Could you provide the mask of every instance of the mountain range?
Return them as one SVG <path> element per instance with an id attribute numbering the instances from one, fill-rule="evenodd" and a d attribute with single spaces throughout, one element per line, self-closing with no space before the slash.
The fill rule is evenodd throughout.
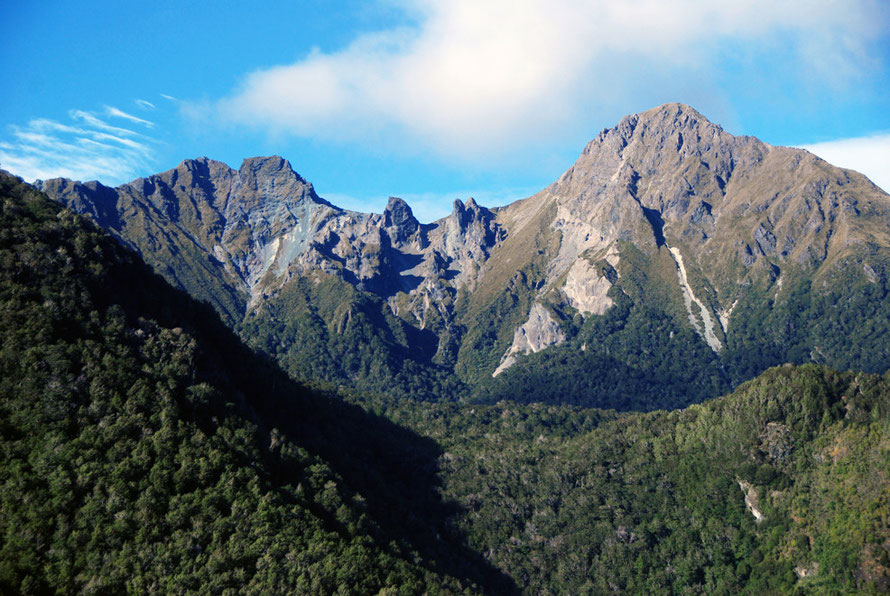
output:
<path id="1" fill-rule="evenodd" d="M 890 303 L 888 299 L 890 197 L 859 173 L 834 167 L 805 151 L 731 135 L 686 105 L 668 104 L 624 119 L 595 137 L 561 178 L 534 196 L 494 209 L 455 199 L 452 214 L 430 224 L 420 224 L 405 201 L 392 197 L 382 215 L 340 209 L 326 201 L 280 157 L 248 158 L 237 171 L 210 159 L 185 160 L 175 169 L 114 188 L 59 179 L 40 182 L 37 187 L 75 211 L 89 215 L 175 285 L 208 302 L 253 346 L 273 356 L 296 377 L 390 395 L 432 400 L 466 398 L 493 402 L 504 397 L 627 409 L 677 407 L 720 394 L 775 364 L 813 362 L 877 372 L 890 368 Z"/>
<path id="2" fill-rule="evenodd" d="M 172 170 L 115 188 L 57 179 L 31 185 L 0 171 L 0 593 L 228 592 L 333 594 L 784 593 L 884 593 L 890 589 L 890 370 L 887 282 L 890 197 L 858 173 L 833 167 L 806 152 L 730 135 L 687 106 L 671 104 L 629 117 L 598 135 L 564 176 L 536 195 L 497 209 L 457 200 L 450 216 L 429 224 L 419 223 L 403 200 L 392 198 L 382 214 L 360 214 L 330 205 L 280 157 L 247 159 L 237 171 L 209 159 L 187 160 Z"/>
<path id="3" fill-rule="evenodd" d="M 890 590 L 890 439 L 890 376 L 842 373 L 815 365 L 774 367 L 727 396 L 672 412 L 626 413 L 543 404 L 431 402 L 309 390 L 238 339 L 212 309 L 171 286 L 90 221 L 58 205 L 24 182 L 0 172 L 0 507 L 0 592 L 14 594 L 158 592 L 182 593 L 429 594 L 686 593 L 878 593 Z"/>

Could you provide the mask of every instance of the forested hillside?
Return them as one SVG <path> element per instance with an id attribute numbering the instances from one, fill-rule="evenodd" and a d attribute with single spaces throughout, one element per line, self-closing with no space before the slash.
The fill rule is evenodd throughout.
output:
<path id="1" fill-rule="evenodd" d="M 618 415 L 540 404 L 524 406 L 507 402 L 492 406 L 444 404 L 379 406 L 390 418 L 436 440 L 445 451 L 440 458 L 444 494 L 466 510 L 458 525 L 468 533 L 472 547 L 484 553 L 528 594 L 593 593 L 669 594 L 874 593 L 890 591 L 890 375 L 840 374 L 821 366 L 773 368 L 728 396 L 676 411 Z"/>
<path id="2" fill-rule="evenodd" d="M 436 493 L 435 443 L 335 399 L 313 395 L 281 373 L 273 363 L 247 350 L 208 307 L 175 290 L 93 224 L 52 202 L 5 173 L 0 180 L 0 442 L 0 590 L 4 593 L 242 592 L 259 593 L 419 593 L 438 590 L 459 592 L 481 582 L 508 591 L 510 583 L 490 570 L 481 557 L 462 548 L 460 535 L 443 527 L 449 510 Z"/>

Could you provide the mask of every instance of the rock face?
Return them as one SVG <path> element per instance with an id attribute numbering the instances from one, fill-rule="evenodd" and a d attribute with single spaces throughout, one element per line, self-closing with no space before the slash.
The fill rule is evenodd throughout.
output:
<path id="1" fill-rule="evenodd" d="M 607 264 L 621 274 L 623 256 L 631 245 L 656 267 L 659 260 L 675 272 L 673 299 L 679 299 L 691 327 L 716 354 L 724 350 L 735 307 L 752 294 L 752 289 L 781 291 L 783 270 L 798 278 L 826 281 L 841 260 L 861 261 L 865 245 L 887 247 L 890 240 L 890 203 L 886 194 L 859 173 L 834 167 L 804 150 L 770 146 L 752 137 L 734 137 L 691 108 L 680 104 L 669 104 L 625 118 L 613 128 L 604 130 L 586 146 L 577 162 L 551 186 L 530 198 L 497 211 L 509 235 L 518 236 L 544 219 L 550 232 L 557 234 L 537 295 L 545 297 L 549 289 L 562 285 L 563 301 L 585 316 L 602 314 L 610 301 L 608 279 L 591 271 L 590 263 Z M 522 247 L 514 247 L 513 261 Z"/>
<path id="2" fill-rule="evenodd" d="M 690 323 L 698 334 L 704 339 L 712 350 L 718 352 L 724 347 L 715 332 L 716 326 L 708 307 L 692 292 L 681 252 L 676 247 L 671 247 L 670 252 L 677 264 L 678 278 L 686 309 L 689 315 Z M 725 323 L 722 330 L 725 332 Z"/>
<path id="3" fill-rule="evenodd" d="M 671 104 L 625 118 L 614 128 L 605 130 L 587 145 L 578 161 L 557 182 L 535 197 L 538 204 L 555 203 L 557 212 L 551 226 L 563 234 L 558 256 L 551 264 L 551 277 L 560 274 L 580 253 L 600 251 L 624 240 L 650 252 L 664 245 L 688 248 L 697 258 L 696 267 L 725 269 L 730 266 L 759 270 L 773 259 L 781 263 L 817 265 L 852 241 L 849 233 L 867 212 L 869 218 L 884 219 L 889 215 L 886 195 L 858 173 L 833 167 L 806 151 L 768 145 L 750 137 L 733 137 L 686 105 Z M 731 294 L 740 280 L 736 277 L 729 283 L 719 283 L 720 294 Z M 876 240 L 885 244 L 888 237 L 885 229 Z"/>
<path id="4" fill-rule="evenodd" d="M 319 198 L 310 184 L 293 172 L 289 163 L 279 157 L 246 159 L 237 172 L 222 163 L 205 158 L 184 161 L 175 169 L 112 189 L 93 182 L 83 184 L 60 179 L 49 180 L 39 185 L 44 192 L 78 211 L 92 215 L 101 226 L 144 255 L 160 272 L 197 297 L 210 301 L 231 321 L 240 320 L 252 292 L 281 252 L 297 252 L 309 245 L 311 222 L 337 210 Z"/>
<path id="5" fill-rule="evenodd" d="M 738 484 L 744 495 L 745 504 L 749 511 L 755 519 L 756 523 L 763 522 L 764 516 L 761 510 L 758 496 L 756 488 L 748 482 L 742 480 L 738 480 Z"/>
<path id="6" fill-rule="evenodd" d="M 493 214 L 470 199 L 466 206 L 457 199 L 453 215 L 430 226 L 421 226 L 404 200 L 392 197 L 382 215 L 359 213 L 340 209 L 319 198 L 311 186 L 280 157 L 259 157 L 245 160 L 239 171 L 207 158 L 184 161 L 175 169 L 112 189 L 95 182 L 81 183 L 56 178 L 38 184 L 43 191 L 77 211 L 91 215 L 99 224 L 145 255 L 185 289 L 200 296 L 200 287 L 224 285 L 236 299 L 223 304 L 207 295 L 230 319 L 239 320 L 264 293 L 294 277 L 319 271 L 340 276 L 360 288 L 388 298 L 400 292 L 413 292 L 422 286 L 435 287 L 443 280 L 475 272 L 499 237 Z M 419 321 L 423 319 L 422 309 L 415 313 Z"/>
<path id="7" fill-rule="evenodd" d="M 565 341 L 566 337 L 551 313 L 542 304 L 535 302 L 532 307 L 528 321 L 515 331 L 512 344 L 505 354 L 499 366 L 491 375 L 496 376 L 506 370 L 515 363 L 519 355 L 538 352 L 548 347 L 561 344 Z"/>
<path id="8" fill-rule="evenodd" d="M 612 283 L 600 271 L 585 259 L 577 259 L 568 270 L 566 280 L 562 290 L 565 295 L 569 305 L 584 315 L 603 315 L 613 304 L 612 299 L 607 295 Z"/>
<path id="9" fill-rule="evenodd" d="M 616 357 L 632 379 L 660 373 L 689 356 L 676 380 L 696 374 L 702 395 L 749 377 L 773 363 L 810 360 L 863 368 L 890 367 L 890 353 L 880 346 L 889 324 L 881 323 L 859 348 L 846 336 L 861 323 L 819 315 L 818 309 L 854 302 L 875 320 L 883 320 L 890 271 L 890 198 L 860 174 L 832 166 L 805 151 L 771 146 L 751 137 L 734 137 L 686 105 L 670 104 L 624 118 L 592 139 L 576 162 L 555 183 L 533 196 L 493 210 L 456 199 L 451 215 L 430 224 L 420 224 L 405 201 L 392 197 L 382 215 L 358 213 L 330 205 L 280 157 L 251 158 L 237 170 L 207 158 L 185 161 L 175 169 L 115 188 L 57 179 L 40 184 L 50 196 L 91 217 L 145 257 L 163 276 L 198 297 L 209 301 L 235 326 L 259 316 L 270 333 L 256 343 L 281 357 L 310 348 L 306 328 L 349 361 L 343 332 L 345 321 L 360 321 L 362 342 L 404 351 L 391 362 L 408 358 L 474 385 L 514 367 L 546 366 L 542 355 L 559 348 L 574 372 L 561 377 L 585 376 L 595 355 L 616 371 Z M 373 374 L 368 358 L 342 374 L 352 380 Z M 322 292 L 329 280 L 341 289 Z M 298 335 L 285 342 L 285 328 Z"/>

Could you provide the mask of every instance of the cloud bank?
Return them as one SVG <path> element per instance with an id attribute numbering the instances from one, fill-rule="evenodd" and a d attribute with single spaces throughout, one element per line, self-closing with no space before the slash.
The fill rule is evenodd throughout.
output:
<path id="1" fill-rule="evenodd" d="M 674 101 L 721 103 L 713 70 L 731 51 L 737 68 L 756 72 L 765 61 L 787 62 L 792 76 L 823 85 L 844 85 L 869 69 L 868 45 L 885 33 L 875 15 L 887 10 L 876 0 L 810 0 L 805 2 L 766 0 L 680 0 L 668 3 L 661 0 L 484 0 L 402 0 L 398 4 L 413 17 L 416 25 L 362 35 L 342 50 L 326 53 L 317 50 L 295 63 L 249 73 L 239 88 L 212 108 L 224 120 L 284 134 L 391 149 L 408 146 L 443 157 L 473 160 L 492 155 L 508 155 L 522 147 L 569 135 L 591 120 L 589 113 L 604 110 L 620 114 L 639 97 L 658 97 L 653 88 L 675 92 Z"/>
<path id="2" fill-rule="evenodd" d="M 68 122 L 61 122 L 50 119 L 35 119 L 22 126 L 10 126 L 11 139 L 0 141 L 0 166 L 29 181 L 59 177 L 83 180 L 101 179 L 105 183 L 113 184 L 127 182 L 154 160 L 156 140 L 127 126 L 135 125 L 141 128 L 152 128 L 154 123 L 127 113 L 115 107 L 105 106 L 103 113 L 71 109 Z M 117 126 L 112 120 L 124 120 L 127 125 Z"/>

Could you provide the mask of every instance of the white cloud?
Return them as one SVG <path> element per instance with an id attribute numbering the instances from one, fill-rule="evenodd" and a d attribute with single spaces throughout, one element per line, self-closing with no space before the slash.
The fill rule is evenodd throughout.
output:
<path id="1" fill-rule="evenodd" d="M 890 193 L 890 133 L 855 138 L 845 139 L 800 146 L 834 165 L 858 171 L 864 174 L 886 192 Z"/>
<path id="2" fill-rule="evenodd" d="M 95 113 L 82 110 L 70 110 L 70 122 L 60 122 L 46 118 L 34 119 L 24 126 L 10 126 L 10 139 L 0 142 L 0 166 L 30 181 L 59 177 L 86 180 L 100 179 L 107 184 L 123 183 L 131 179 L 148 164 L 153 163 L 156 143 L 154 139 L 134 130 L 111 125 Z M 116 108 L 106 107 L 105 114 L 111 117 L 124 119 L 147 128 L 153 123 L 132 116 Z"/>
<path id="3" fill-rule="evenodd" d="M 126 136 L 140 136 L 139 133 L 132 130 L 119 127 L 110 124 L 101 119 L 94 113 L 81 110 L 71 110 L 68 115 L 73 119 L 82 121 L 86 125 L 95 129 L 101 129 L 116 134 Z"/>
<path id="4" fill-rule="evenodd" d="M 417 18 L 417 25 L 360 36 L 344 49 L 328 54 L 315 50 L 297 63 L 251 72 L 235 92 L 214 106 L 224 120 L 329 141 L 359 142 L 388 149 L 411 146 L 443 156 L 470 161 L 553 140 L 590 121 L 589 112 L 624 104 L 642 88 L 649 86 L 677 92 L 685 102 L 720 93 L 703 82 L 703 71 L 714 66 L 724 44 L 735 42 L 759 49 L 762 59 L 768 51 L 778 51 L 815 76 L 835 81 L 857 76 L 867 66 L 867 43 L 883 33 L 873 14 L 881 9 L 877 0 L 815 0 L 804 2 L 765 0 L 680 0 L 668 3 L 661 0 L 401 0 L 400 4 Z"/>
<path id="5" fill-rule="evenodd" d="M 109 106 L 105 106 L 105 115 L 112 117 L 125 119 L 135 123 L 140 124 L 149 128 L 154 128 L 154 123 L 150 121 L 134 116 L 115 107 Z"/>
<path id="6" fill-rule="evenodd" d="M 141 99 L 137 99 L 133 101 L 138 107 L 144 110 L 151 111 L 156 109 L 155 105 L 149 101 Z"/>

